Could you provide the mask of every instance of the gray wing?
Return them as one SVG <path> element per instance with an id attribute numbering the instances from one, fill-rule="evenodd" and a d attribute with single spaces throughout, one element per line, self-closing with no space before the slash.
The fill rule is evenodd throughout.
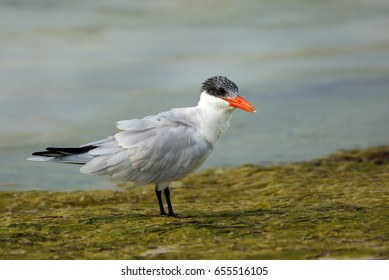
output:
<path id="1" fill-rule="evenodd" d="M 145 118 L 118 122 L 117 126 L 124 131 L 118 133 L 108 141 L 102 143 L 101 146 L 89 152 L 95 158 L 81 167 L 81 172 L 86 173 L 94 173 L 111 175 L 115 179 L 127 180 L 143 184 L 153 182 L 168 182 L 179 179 L 192 172 L 200 166 L 208 156 L 214 147 L 201 137 L 194 127 L 188 123 L 185 123 L 170 111 L 154 116 L 149 116 Z"/>

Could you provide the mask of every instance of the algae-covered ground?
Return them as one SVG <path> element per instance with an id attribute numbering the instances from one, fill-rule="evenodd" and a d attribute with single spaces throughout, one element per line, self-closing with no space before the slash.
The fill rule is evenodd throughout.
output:
<path id="1" fill-rule="evenodd" d="M 173 207 L 179 218 L 160 216 L 153 186 L 123 185 L 123 191 L 37 192 L 0 192 L 0 259 L 323 259 L 389 259 L 389 146 L 360 151 L 341 152 L 322 159 L 279 166 L 246 165 L 234 168 L 210 169 L 190 176 L 172 185 L 172 195 Z"/>

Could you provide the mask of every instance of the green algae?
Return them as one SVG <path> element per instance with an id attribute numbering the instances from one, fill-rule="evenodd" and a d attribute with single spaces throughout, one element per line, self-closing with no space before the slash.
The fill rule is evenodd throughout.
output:
<path id="1" fill-rule="evenodd" d="M 177 218 L 163 217 L 159 215 L 153 186 L 122 185 L 124 191 L 30 192 L 0 192 L 0 259 L 389 259 L 389 146 L 364 150 L 340 152 L 323 159 L 277 166 L 246 165 L 233 168 L 209 169 L 197 174 L 193 174 L 172 185 L 172 199 Z"/>

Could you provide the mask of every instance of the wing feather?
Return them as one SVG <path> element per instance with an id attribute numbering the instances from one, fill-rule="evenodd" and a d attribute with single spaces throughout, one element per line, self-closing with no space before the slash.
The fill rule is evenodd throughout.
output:
<path id="1" fill-rule="evenodd" d="M 159 114 L 154 116 L 145 117 L 147 118 L 117 122 L 117 127 L 123 130 L 107 141 L 102 143 L 101 146 L 89 152 L 96 157 L 81 168 L 81 172 L 90 173 L 106 174 L 110 175 L 115 179 L 127 180 L 140 183 L 161 182 L 165 182 L 179 179 L 198 168 L 212 151 L 213 146 L 200 136 L 194 127 L 183 122 L 183 117 L 176 120 L 170 115 Z"/>

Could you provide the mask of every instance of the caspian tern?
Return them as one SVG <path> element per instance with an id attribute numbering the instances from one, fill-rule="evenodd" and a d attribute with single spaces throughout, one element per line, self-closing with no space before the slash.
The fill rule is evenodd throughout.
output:
<path id="1" fill-rule="evenodd" d="M 106 139 L 93 142 L 74 148 L 57 148 L 49 147 L 45 151 L 35 152 L 29 160 L 79 164 L 83 165 L 80 169 L 81 173 L 91 174 L 108 175 L 115 179 L 143 184 L 152 183 L 156 184 L 155 190 L 160 209 L 160 215 L 176 216 L 173 210 L 170 198 L 170 191 L 169 186 L 171 182 L 182 178 L 199 168 L 212 151 L 216 142 L 229 126 L 229 120 L 232 112 L 237 108 L 250 112 L 256 112 L 254 108 L 240 96 L 237 85 L 223 76 L 215 76 L 207 79 L 202 85 L 199 103 L 195 107 L 175 108 L 168 111 L 138 119 L 118 121 L 117 126 L 122 131 Z M 162 200 L 162 190 L 164 193 L 168 208 L 168 213 L 165 212 Z"/>

